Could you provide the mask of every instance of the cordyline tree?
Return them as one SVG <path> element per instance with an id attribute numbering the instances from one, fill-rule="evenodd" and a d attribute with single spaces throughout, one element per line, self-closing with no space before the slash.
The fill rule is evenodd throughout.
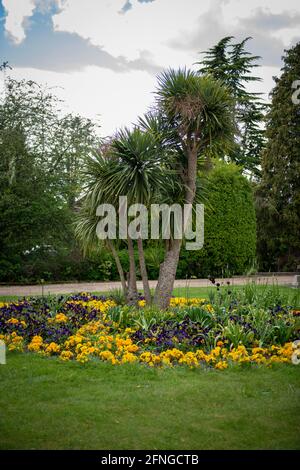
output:
<path id="1" fill-rule="evenodd" d="M 116 136 L 97 155 L 87 160 L 85 175 L 87 179 L 87 186 L 83 204 L 79 213 L 76 224 L 76 235 L 82 241 L 83 245 L 97 244 L 96 229 L 98 221 L 96 214 L 97 207 L 103 203 L 111 203 L 118 210 L 120 196 L 126 196 L 128 205 L 137 204 L 143 204 L 147 207 L 153 202 L 151 198 L 164 186 L 166 173 L 160 164 L 162 155 L 155 136 L 147 132 L 143 132 L 137 128 L 131 131 L 127 129 L 118 132 Z M 136 268 L 134 254 L 134 242 L 127 232 L 127 242 L 129 261 L 129 276 L 126 280 L 124 272 L 118 256 L 115 240 L 106 239 L 105 243 L 113 254 L 118 270 L 123 290 L 129 304 L 136 304 L 138 299 L 136 279 Z M 142 279 L 145 299 L 147 304 L 152 303 L 144 254 L 141 227 L 137 227 L 141 235 L 136 239 L 138 251 L 140 272 Z"/>
<path id="2" fill-rule="evenodd" d="M 86 255 L 102 247 L 106 248 L 111 252 L 115 262 L 121 283 L 123 294 L 126 299 L 127 295 L 127 284 L 123 268 L 118 254 L 119 250 L 118 241 L 113 241 L 108 239 L 100 241 L 97 236 L 96 229 L 98 221 L 98 217 L 96 215 L 96 210 L 93 210 L 93 205 L 91 199 L 91 194 L 86 194 L 84 198 L 80 202 L 80 208 L 75 217 L 75 235 L 83 249 L 83 254 Z"/>
<path id="3" fill-rule="evenodd" d="M 211 152 L 215 156 L 225 149 L 229 151 L 233 143 L 234 126 L 233 111 L 233 100 L 227 88 L 219 81 L 209 76 L 200 76 L 193 72 L 185 69 L 169 70 L 161 74 L 158 79 L 158 88 L 156 92 L 156 105 L 159 118 L 156 120 L 150 117 L 140 121 L 144 128 L 155 135 L 160 139 L 162 148 L 167 148 L 171 150 L 167 153 L 168 163 L 174 171 L 174 175 L 181 187 L 184 195 L 183 204 L 193 204 L 195 200 L 199 160 Z M 159 276 L 154 298 L 155 304 L 162 308 L 168 307 L 174 284 L 182 243 L 182 239 L 172 238 L 166 248 L 164 260 L 160 267 Z"/>
<path id="4" fill-rule="evenodd" d="M 148 206 L 153 202 L 171 204 L 179 200 L 183 204 L 194 204 L 196 193 L 199 161 L 210 152 L 215 156 L 225 149 L 229 151 L 233 142 L 233 100 L 226 87 L 210 76 L 199 77 L 195 72 L 185 70 L 167 70 L 159 77 L 156 95 L 156 110 L 139 120 L 139 127 L 130 132 L 126 130 L 117 134 L 108 145 L 105 152 L 88 161 L 87 168 L 88 181 L 85 204 L 90 214 L 95 214 L 97 206 L 102 202 L 109 203 L 118 206 L 119 196 L 128 196 L 128 204 L 142 203 Z M 161 308 L 167 308 L 173 289 L 182 241 L 173 237 L 166 244 L 164 260 L 160 267 L 159 277 L 153 302 Z M 128 303 L 136 303 L 136 270 L 133 253 L 133 242 L 128 235 L 127 239 L 130 264 L 130 270 L 127 291 Z M 141 274 L 147 303 L 151 302 L 147 273 L 144 257 L 142 239 L 137 239 Z"/>
<path id="5" fill-rule="evenodd" d="M 204 53 L 204 57 L 198 64 L 200 67 L 199 74 L 210 74 L 215 78 L 223 82 L 229 89 L 235 100 L 235 118 L 237 123 L 235 137 L 235 144 L 228 155 L 223 151 L 223 156 L 240 165 L 251 175 L 256 177 L 260 176 L 261 153 L 265 142 L 263 124 L 266 106 L 260 97 L 261 93 L 254 93 L 247 90 L 247 85 L 251 83 L 261 81 L 261 79 L 253 74 L 255 68 L 259 67 L 258 61 L 261 57 L 253 55 L 246 50 L 246 46 L 251 37 L 246 38 L 240 42 L 234 43 L 234 36 L 227 36 L 222 39 L 214 46 Z"/>

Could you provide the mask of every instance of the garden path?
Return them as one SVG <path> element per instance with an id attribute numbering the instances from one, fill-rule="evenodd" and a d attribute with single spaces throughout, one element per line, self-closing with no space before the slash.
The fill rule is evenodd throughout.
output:
<path id="1" fill-rule="evenodd" d="M 112 289 L 121 288 L 121 283 L 117 281 L 111 281 L 107 282 L 87 282 L 53 283 L 42 285 L 12 285 L 8 286 L 4 285 L 0 286 L 0 296 L 19 295 L 19 296 L 36 295 L 47 294 L 59 294 L 85 292 L 106 292 Z M 272 284 L 274 283 L 279 285 L 296 286 L 297 276 L 293 273 L 282 273 L 269 275 L 265 273 L 261 275 L 249 276 L 237 276 L 230 278 L 216 279 L 216 281 L 226 285 L 227 281 L 234 285 L 242 285 L 249 282 L 254 281 L 258 284 Z M 175 287 L 179 287 L 188 289 L 190 287 L 207 287 L 211 286 L 211 282 L 207 279 L 184 279 L 175 281 Z M 155 288 L 157 281 L 155 280 L 150 281 L 150 287 Z M 142 289 L 142 282 L 138 280 L 138 289 Z"/>

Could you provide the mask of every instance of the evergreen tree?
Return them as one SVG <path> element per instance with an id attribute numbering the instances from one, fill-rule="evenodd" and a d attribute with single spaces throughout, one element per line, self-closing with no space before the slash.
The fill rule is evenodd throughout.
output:
<path id="1" fill-rule="evenodd" d="M 261 265 L 264 269 L 290 269 L 295 270 L 300 261 L 300 127 L 300 105 L 298 100 L 291 100 L 295 91 L 293 86 L 300 77 L 300 42 L 295 47 L 285 51 L 284 62 L 280 78 L 275 78 L 275 86 L 271 93 L 272 103 L 266 118 L 266 131 L 267 143 L 262 162 L 262 180 L 257 192 L 258 242 L 258 252 L 260 257 Z"/>
<path id="2" fill-rule="evenodd" d="M 214 46 L 204 53 L 204 59 L 198 63 L 200 66 L 199 74 L 210 74 L 222 81 L 227 85 L 235 99 L 236 103 L 236 134 L 235 141 L 236 145 L 229 155 L 221 155 L 238 164 L 243 166 L 246 172 L 258 177 L 260 173 L 260 157 L 264 142 L 264 132 L 262 128 L 263 113 L 265 106 L 260 97 L 260 94 L 247 91 L 246 86 L 251 82 L 260 81 L 260 78 L 252 74 L 254 68 L 258 67 L 257 61 L 261 58 L 258 56 L 254 56 L 245 50 L 246 44 L 250 37 L 245 38 L 244 40 L 236 44 L 232 43 L 233 37 L 229 36 L 222 39 Z"/>
<path id="3" fill-rule="evenodd" d="M 81 170 L 84 159 L 99 144 L 94 125 L 90 120 L 72 114 L 62 115 L 58 107 L 58 101 L 51 93 L 49 89 L 45 89 L 33 81 L 17 81 L 7 77 L 3 91 L 0 95 L 0 267 L 0 282 L 28 280 L 37 272 L 35 267 L 41 260 L 50 259 L 60 261 L 63 253 L 71 253 L 77 251 L 72 224 L 76 204 L 81 194 Z M 2 70 L 8 67 L 5 62 L 0 68 Z M 46 274 L 52 276 L 50 267 Z M 45 277 L 42 272 L 39 277 Z"/>

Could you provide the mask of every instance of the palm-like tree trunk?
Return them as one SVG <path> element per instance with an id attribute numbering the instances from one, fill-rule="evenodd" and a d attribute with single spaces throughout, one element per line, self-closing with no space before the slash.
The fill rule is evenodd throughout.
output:
<path id="1" fill-rule="evenodd" d="M 125 297 L 127 296 L 127 290 L 128 290 L 126 281 L 123 268 L 117 251 L 113 243 L 108 239 L 107 238 L 107 243 L 110 250 L 112 254 L 116 264 L 121 283 L 122 287 L 122 290 Z"/>
<path id="2" fill-rule="evenodd" d="M 155 292 L 154 303 L 162 309 L 166 309 L 168 307 L 173 289 L 179 258 L 182 240 L 174 240 L 170 245 L 168 250 L 165 255 L 165 258 L 163 262 L 160 266 L 159 277 Z"/>
<path id="3" fill-rule="evenodd" d="M 136 273 L 136 269 L 134 255 L 134 251 L 132 239 L 128 236 L 127 238 L 128 242 L 129 267 L 129 274 L 128 285 L 127 300 L 129 305 L 135 305 L 137 304 L 138 294 L 137 290 Z"/>
<path id="4" fill-rule="evenodd" d="M 154 303 L 164 310 L 169 306 L 170 298 L 172 294 L 179 259 L 182 240 L 175 239 L 170 243 L 163 262 L 160 267 L 159 277 L 155 292 Z M 185 204 L 193 204 L 195 196 L 196 188 L 197 166 L 197 148 L 195 144 L 188 152 L 188 161 L 187 176 L 182 180 L 186 187 L 185 200 Z"/>
<path id="5" fill-rule="evenodd" d="M 147 305 L 150 305 L 152 300 L 151 295 L 146 265 L 143 246 L 143 242 L 142 238 L 138 238 L 137 241 L 139 257 L 140 270 L 142 279 L 144 292 L 145 300 Z"/>

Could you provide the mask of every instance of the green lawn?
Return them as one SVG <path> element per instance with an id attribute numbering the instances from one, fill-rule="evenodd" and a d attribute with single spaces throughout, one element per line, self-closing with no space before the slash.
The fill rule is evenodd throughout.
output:
<path id="1" fill-rule="evenodd" d="M 201 297 L 208 298 L 210 292 L 215 291 L 217 287 L 211 286 L 209 287 L 185 287 L 175 288 L 173 291 L 173 295 L 185 297 Z M 267 289 L 272 289 L 272 288 L 280 293 L 288 295 L 292 298 L 298 296 L 300 301 L 300 290 L 292 287 L 284 286 L 261 285 L 255 285 L 255 289 L 259 292 L 263 293 Z M 231 286 L 223 286 L 219 289 L 222 292 L 230 290 L 231 291 L 239 291 L 245 289 L 245 286 L 235 286 L 229 285 Z"/>
<path id="2" fill-rule="evenodd" d="M 21 298 L 23 298 L 23 296 L 7 295 L 5 296 L 0 296 L 0 302 L 8 302 L 17 300 Z"/>
<path id="3" fill-rule="evenodd" d="M 270 369 L 259 367 L 247 369 L 232 369 L 220 372 L 216 371 L 192 370 L 182 368 L 157 370 L 135 365 L 113 366 L 100 362 L 83 365 L 75 363 L 62 363 L 53 358 L 45 358 L 32 354 L 9 353 L 7 365 L 0 365 L 0 449 L 207 449 L 300 449 L 300 367 L 283 365 Z"/>

